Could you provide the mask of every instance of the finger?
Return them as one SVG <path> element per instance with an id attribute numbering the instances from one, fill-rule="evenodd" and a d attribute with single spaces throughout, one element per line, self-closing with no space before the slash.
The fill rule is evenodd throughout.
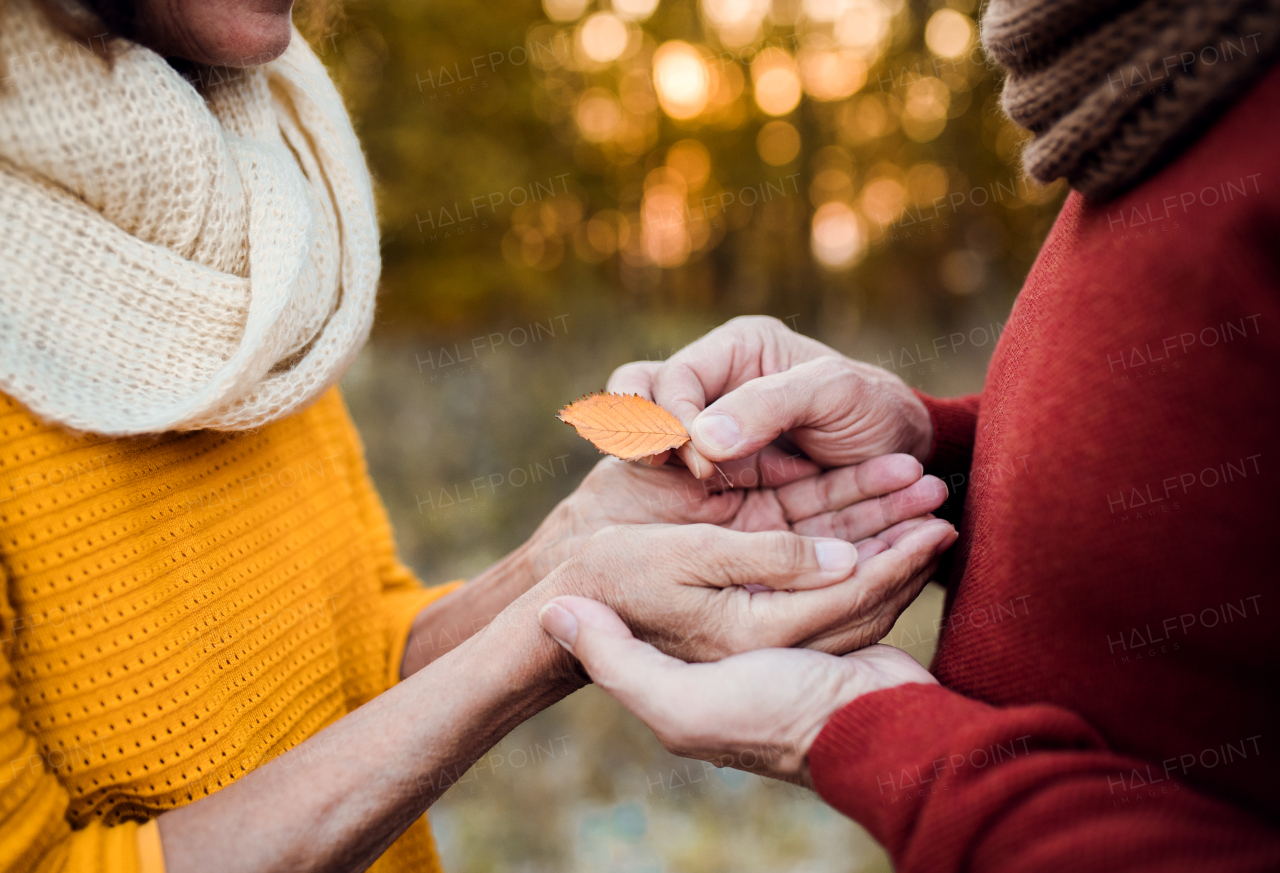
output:
<path id="1" fill-rule="evenodd" d="M 614 370 L 606 385 L 606 393 L 621 394 L 633 394 L 652 400 L 652 381 L 654 375 L 663 362 L 645 361 L 638 361 L 622 365 Z M 653 467 L 663 466 L 667 461 L 671 453 L 666 451 L 653 455 L 636 459 L 636 463 Z"/>
<path id="2" fill-rule="evenodd" d="M 796 590 L 828 586 L 847 578 L 855 571 L 858 550 L 849 543 L 836 539 L 802 537 L 783 530 L 744 532 L 703 524 L 699 525 L 645 525 L 613 529 L 612 536 L 639 539 L 628 542 L 610 542 L 610 538 L 596 534 L 596 546 L 609 555 L 642 555 L 659 572 L 665 572 L 682 584 L 722 588 L 755 584 L 775 589 Z"/>
<path id="3" fill-rule="evenodd" d="M 652 377 L 653 400 L 672 412 L 689 430 L 696 416 L 712 401 L 751 379 L 788 368 L 802 361 L 833 354 L 831 349 L 809 338 L 796 334 L 776 319 L 762 316 L 747 316 L 733 319 L 673 355 Z M 714 466 L 692 441 L 679 450 L 680 457 L 697 478 L 706 479 L 715 474 Z"/>
<path id="4" fill-rule="evenodd" d="M 802 645 L 831 653 L 843 653 L 883 638 L 903 608 L 915 598 L 936 570 L 938 558 L 954 542 L 957 535 L 953 527 L 945 521 L 932 520 L 914 528 L 897 539 L 893 546 L 867 559 L 859 568 L 859 573 L 845 583 L 823 591 L 802 592 L 805 598 L 804 609 L 809 610 L 816 630 Z M 839 624 L 823 618 L 824 609 L 827 615 L 842 614 L 853 619 Z"/>
<path id="5" fill-rule="evenodd" d="M 904 521 L 892 526 L 877 534 L 872 538 L 882 541 L 890 547 L 901 537 L 925 523 L 937 519 L 931 512 L 921 516 Z"/>
<path id="6" fill-rule="evenodd" d="M 875 535 L 902 521 L 928 513 L 940 507 L 946 500 L 948 491 L 945 484 L 934 476 L 925 476 L 910 486 L 880 497 L 861 501 L 836 512 L 823 513 L 792 524 L 795 531 L 804 535 L 834 537 L 853 542 Z"/>
<path id="7" fill-rule="evenodd" d="M 577 658 L 595 683 L 652 727 L 658 729 L 663 720 L 664 706 L 654 697 L 659 694 L 663 700 L 673 697 L 671 685 L 688 665 L 635 638 L 620 617 L 604 603 L 578 596 L 562 596 L 547 602 L 539 612 L 539 619 L 544 629 L 562 646 Z"/>
<path id="8" fill-rule="evenodd" d="M 773 443 L 760 451 L 745 458 L 723 462 L 715 465 L 715 475 L 707 482 L 710 489 L 738 488 L 742 489 L 765 488 L 774 488 L 794 481 L 816 476 L 822 469 L 815 463 L 794 452 L 789 452 Z"/>
<path id="9" fill-rule="evenodd" d="M 889 544 L 877 538 L 870 538 L 855 544 L 858 554 L 858 559 L 860 563 L 889 548 Z"/>
<path id="10" fill-rule="evenodd" d="M 956 535 L 953 527 L 945 521 L 932 520 L 915 526 L 897 539 L 893 545 L 867 557 L 861 555 L 861 548 L 879 549 L 874 540 L 859 546 L 861 559 L 855 574 L 838 584 L 812 590 L 799 590 L 787 595 L 773 594 L 769 597 L 786 597 L 787 622 L 770 628 L 766 644 L 776 646 L 800 645 L 828 652 L 841 653 L 879 639 L 898 613 L 923 587 L 936 563 L 938 555 L 953 543 Z"/>
<path id="11" fill-rule="evenodd" d="M 785 510 L 789 521 L 798 521 L 823 513 L 838 511 L 865 500 L 898 491 L 917 482 L 923 474 L 923 467 L 912 455 L 892 454 L 878 457 L 857 465 L 838 468 L 816 476 L 805 478 L 777 488 L 778 498 Z"/>
<path id="12" fill-rule="evenodd" d="M 850 384 L 848 378 L 836 378 L 839 370 L 827 359 L 821 358 L 803 363 L 783 372 L 751 380 L 722 396 L 699 413 L 688 428 L 695 448 L 708 460 L 718 461 L 741 457 L 759 450 L 783 433 L 796 427 L 820 427 L 824 424 L 834 424 L 851 405 L 849 396 Z M 666 370 L 658 376 L 659 380 L 666 377 Z"/>
<path id="13" fill-rule="evenodd" d="M 690 430 L 693 421 L 706 405 L 706 392 L 702 378 L 707 379 L 713 387 L 721 385 L 727 376 L 725 364 L 710 364 L 705 367 L 705 373 L 701 374 L 686 362 L 673 360 L 654 374 L 653 391 L 657 402 L 679 419 L 686 429 Z M 715 465 L 701 454 L 691 440 L 676 451 L 692 473 L 699 479 L 709 478 L 716 473 Z"/>
<path id="14" fill-rule="evenodd" d="M 617 394 L 634 394 L 653 401 L 652 388 L 653 376 L 662 365 L 662 362 L 638 361 L 625 364 L 615 369 L 607 382 L 606 392 Z"/>

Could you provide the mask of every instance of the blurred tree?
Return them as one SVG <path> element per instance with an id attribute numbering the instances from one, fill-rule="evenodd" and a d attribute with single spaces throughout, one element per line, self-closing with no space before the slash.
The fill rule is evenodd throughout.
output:
<path id="1" fill-rule="evenodd" d="M 626 310 L 722 313 L 758 311 L 818 320 L 885 321 L 946 328 L 983 296 L 1005 311 L 1059 205 L 1063 188 L 1028 185 L 1016 167 L 1022 135 L 999 111 L 997 78 L 978 44 L 973 0 L 906 4 L 900 0 L 655 0 L 499 0 L 479 6 L 460 0 L 368 2 L 349 2 L 340 28 L 310 28 L 316 49 L 335 72 L 355 116 L 377 180 L 384 233 L 383 330 L 426 326 L 458 331 L 491 322 L 496 314 L 536 317 L 577 298 L 598 297 Z"/>

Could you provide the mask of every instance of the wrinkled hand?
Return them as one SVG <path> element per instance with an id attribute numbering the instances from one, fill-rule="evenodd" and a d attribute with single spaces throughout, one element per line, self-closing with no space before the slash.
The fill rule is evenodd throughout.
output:
<path id="1" fill-rule="evenodd" d="M 739 463 L 722 467 L 726 476 L 699 482 L 686 469 L 672 465 L 653 467 L 606 458 L 597 465 L 574 492 L 551 513 L 535 535 L 535 573 L 539 579 L 576 553 L 594 533 L 614 525 L 657 523 L 683 524 L 706 523 L 741 531 L 790 531 L 809 536 L 836 537 L 853 543 L 872 538 L 902 522 L 927 515 L 943 503 L 947 495 L 946 485 L 933 476 L 923 476 L 921 464 L 909 455 L 889 455 L 823 473 L 811 462 L 789 456 L 773 447 Z"/>
<path id="2" fill-rule="evenodd" d="M 937 684 L 933 676 L 906 653 L 888 646 L 874 645 L 843 657 L 797 649 L 765 649 L 738 654 L 713 663 L 684 663 L 635 638 L 617 614 L 606 605 L 586 598 L 567 596 L 550 601 L 540 614 L 544 628 L 579 661 L 592 680 L 648 725 L 666 749 L 672 753 L 811 786 L 806 755 L 831 715 L 850 702 L 870 692 L 910 683 Z"/>
<path id="3" fill-rule="evenodd" d="M 670 410 L 687 428 L 692 440 L 676 451 L 698 480 L 718 476 L 715 463 L 748 460 L 783 434 L 809 458 L 826 468 L 855 464 L 880 455 L 904 452 L 923 460 L 933 442 L 932 426 L 926 408 L 900 378 L 882 369 L 847 358 L 819 342 L 795 333 L 774 318 L 754 316 L 735 318 L 662 362 L 635 362 L 616 369 L 608 383 L 609 392 L 639 394 Z M 666 462 L 669 452 L 649 459 L 654 465 Z"/>
<path id="4" fill-rule="evenodd" d="M 801 646 L 839 654 L 875 643 L 887 633 L 899 614 L 933 574 L 938 556 L 957 538 L 953 527 L 946 521 L 911 519 L 856 547 L 842 540 L 806 537 L 783 531 L 744 533 L 710 525 L 649 525 L 612 527 L 593 535 L 576 556 L 560 566 L 516 604 L 520 609 L 536 611 L 560 595 L 578 595 L 605 603 L 623 617 L 637 636 L 686 661 L 709 661 L 760 648 Z"/>

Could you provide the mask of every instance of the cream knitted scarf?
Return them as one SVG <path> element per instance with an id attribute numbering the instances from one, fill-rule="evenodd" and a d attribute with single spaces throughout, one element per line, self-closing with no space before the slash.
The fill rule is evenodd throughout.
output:
<path id="1" fill-rule="evenodd" d="M 1064 175 L 1075 188 L 1093 199 L 1111 198 L 1159 168 L 1266 71 L 1280 46 L 1280 0 L 991 0 L 982 18 L 983 43 L 990 57 L 1007 70 L 1002 102 L 1011 119 L 1036 134 L 1023 153 L 1023 166 L 1029 175 L 1045 184 Z"/>
<path id="2" fill-rule="evenodd" d="M 44 418 L 81 430 L 122 435 L 205 428 L 238 430 L 256 427 L 301 410 L 340 378 L 370 331 L 380 260 L 370 177 L 342 101 L 321 64 L 297 32 L 284 56 L 259 68 L 221 71 L 230 79 L 201 94 L 159 55 L 133 43 L 120 48 L 112 67 L 54 30 L 28 0 L 10 0 L 0 8 L 0 164 L 0 388 Z"/>

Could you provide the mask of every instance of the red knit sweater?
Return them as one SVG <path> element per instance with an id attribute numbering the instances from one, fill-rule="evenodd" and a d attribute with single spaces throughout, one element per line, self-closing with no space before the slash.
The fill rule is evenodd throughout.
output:
<path id="1" fill-rule="evenodd" d="M 885 843 L 901 871 L 1280 871 L 1280 597 L 1277 566 L 1280 480 L 1280 148 L 1280 71 L 1273 71 L 1173 164 L 1117 201 L 1094 206 L 1071 194 L 1033 267 L 994 354 L 982 394 L 951 400 L 926 399 L 937 434 L 929 468 L 959 488 L 964 513 L 934 672 L 943 687 L 910 685 L 871 694 L 838 711 L 817 739 L 809 760 L 818 792 Z"/>

